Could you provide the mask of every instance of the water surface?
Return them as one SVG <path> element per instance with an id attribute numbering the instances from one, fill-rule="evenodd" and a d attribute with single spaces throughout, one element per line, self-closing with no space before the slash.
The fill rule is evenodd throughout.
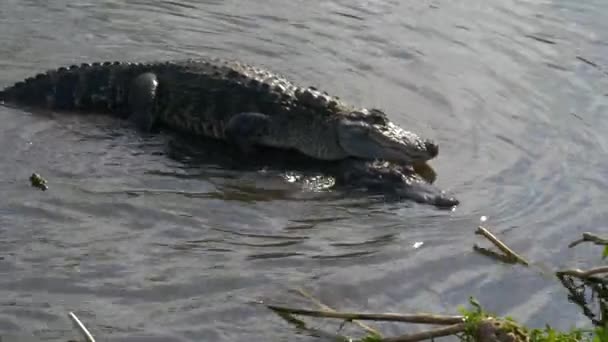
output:
<path id="1" fill-rule="evenodd" d="M 5 0 L 0 5 L 0 87 L 48 69 L 87 61 L 185 58 L 207 55 L 241 59 L 285 74 L 298 83 L 316 86 L 355 104 L 385 109 L 393 121 L 440 142 L 440 156 L 431 163 L 438 174 L 437 185 L 455 193 L 462 203 L 453 213 L 405 202 L 393 202 L 333 192 L 313 193 L 263 170 L 239 171 L 211 163 L 196 163 L 173 155 L 166 136 L 142 136 L 123 123 L 103 117 L 31 112 L 0 107 L 0 330 L 3 334 L 63 342 L 75 334 L 65 314 L 73 309 L 99 337 L 108 341 L 312 341 L 318 339 L 298 332 L 253 301 L 261 299 L 296 305 L 303 302 L 287 291 L 302 286 L 328 304 L 340 309 L 409 312 L 418 311 L 452 313 L 473 294 L 491 311 L 512 315 L 531 325 L 564 328 L 586 321 L 558 284 L 535 268 L 506 267 L 473 253 L 470 247 L 480 239 L 472 235 L 481 215 L 489 217 L 487 225 L 537 265 L 550 268 L 591 265 L 600 252 L 587 248 L 567 249 L 566 245 L 585 231 L 606 232 L 608 121 L 608 78 L 603 71 L 575 57 L 581 56 L 608 68 L 607 27 L 608 4 L 600 1 L 545 0 L 465 1 L 255 1 L 123 1 Z M 30 188 L 27 179 L 33 170 L 48 178 L 51 189 L 44 193 Z M 388 333 L 404 332 L 393 324 L 381 327 Z"/>

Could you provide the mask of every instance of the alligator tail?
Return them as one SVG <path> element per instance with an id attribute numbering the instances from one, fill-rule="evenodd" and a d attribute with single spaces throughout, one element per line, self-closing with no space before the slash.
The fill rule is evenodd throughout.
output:
<path id="1" fill-rule="evenodd" d="M 67 68 L 63 67 L 30 77 L 0 91 L 0 101 L 10 103 L 36 107 L 43 107 L 56 110 L 91 110 L 117 113 L 126 104 L 129 81 L 143 68 L 142 64 L 135 64 L 115 62 L 104 62 L 88 64 L 74 65 Z"/>
<path id="2" fill-rule="evenodd" d="M 44 104 L 44 96 L 51 88 L 48 76 L 44 74 L 40 74 L 35 77 L 26 78 L 26 80 L 18 82 L 9 87 L 6 88 L 0 92 L 0 101 L 5 102 L 18 104 L 39 105 Z"/>

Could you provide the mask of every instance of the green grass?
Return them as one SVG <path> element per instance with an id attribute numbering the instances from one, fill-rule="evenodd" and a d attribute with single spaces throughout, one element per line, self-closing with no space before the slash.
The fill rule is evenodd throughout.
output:
<path id="1" fill-rule="evenodd" d="M 545 328 L 530 329 L 519 324 L 510 317 L 506 317 L 500 320 L 503 329 L 507 331 L 517 331 L 526 335 L 529 337 L 530 342 L 608 342 L 608 327 L 599 327 L 588 329 L 573 328 L 568 331 L 558 331 L 547 325 Z M 470 303 L 473 309 L 460 308 L 460 312 L 465 318 L 466 325 L 465 333 L 460 337 L 463 342 L 475 342 L 474 338 L 477 327 L 483 320 L 496 316 L 483 310 L 480 304 L 474 298 L 470 298 Z"/>

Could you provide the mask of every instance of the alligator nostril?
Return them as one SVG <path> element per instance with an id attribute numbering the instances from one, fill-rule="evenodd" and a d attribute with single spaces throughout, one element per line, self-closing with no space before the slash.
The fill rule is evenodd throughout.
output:
<path id="1" fill-rule="evenodd" d="M 438 152 L 439 147 L 438 144 L 431 140 L 426 140 L 424 143 L 427 151 L 431 157 L 432 158 L 436 157 L 437 156 L 439 151 Z"/>

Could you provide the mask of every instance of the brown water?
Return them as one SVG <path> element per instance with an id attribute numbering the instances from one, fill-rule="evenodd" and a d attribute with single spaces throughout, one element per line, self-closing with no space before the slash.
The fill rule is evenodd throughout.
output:
<path id="1" fill-rule="evenodd" d="M 412 312 L 419 311 L 452 313 L 473 294 L 491 311 L 514 316 L 535 327 L 549 323 L 563 329 L 586 321 L 558 284 L 535 268 L 506 267 L 473 253 L 474 230 L 482 214 L 489 217 L 487 225 L 541 268 L 589 265 L 597 260 L 599 250 L 565 247 L 584 231 L 607 232 L 608 75 L 575 57 L 581 56 L 608 68 L 608 3 L 601 1 L 543 0 L 397 1 L 389 0 L 279 1 L 128 1 L 3 0 L 0 5 L 0 87 L 49 68 L 87 61 L 186 58 L 203 54 L 240 59 L 287 74 L 299 84 L 316 85 L 353 103 L 384 108 L 393 121 L 440 142 L 440 156 L 431 163 L 439 175 L 436 185 L 454 192 L 463 203 L 452 213 L 405 202 L 386 202 L 330 192 L 313 193 L 266 172 L 229 170 L 212 163 L 192 163 L 169 155 L 165 137 L 146 137 L 111 119 L 91 116 L 39 115 L 0 106 L 0 334 L 63 341 L 75 334 L 65 314 L 73 309 L 102 341 L 311 341 L 319 339 L 297 331 L 253 301 L 261 299 L 293 304 L 303 303 L 287 289 L 305 287 L 328 304 L 341 309 Z M 51 182 L 46 193 L 30 188 L 27 179 L 36 170 Z M 385 325 L 386 333 L 404 332 L 398 325 Z"/>

